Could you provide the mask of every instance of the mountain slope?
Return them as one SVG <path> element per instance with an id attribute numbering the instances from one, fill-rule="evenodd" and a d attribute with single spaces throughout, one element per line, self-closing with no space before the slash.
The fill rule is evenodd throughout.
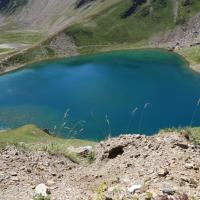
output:
<path id="1" fill-rule="evenodd" d="M 10 47 L 14 50 L 21 50 L 24 45 L 25 44 L 29 46 L 36 43 L 40 41 L 73 24 L 82 21 L 90 15 L 100 11 L 106 7 L 113 4 L 121 0 L 109 0 L 102 2 L 102 0 L 97 0 L 89 2 L 82 3 L 82 6 L 77 7 L 79 0 L 76 1 L 72 0 L 43 0 L 39 1 L 31 0 L 0 0 L 0 47 Z M 17 46 L 12 43 L 17 43 L 22 44 Z"/>
<path id="2" fill-rule="evenodd" d="M 150 38 L 159 34 L 161 35 L 169 31 L 174 29 L 178 26 L 186 25 L 190 18 L 192 17 L 200 11 L 200 2 L 197 0 L 193 0 L 191 4 L 184 4 L 182 0 L 177 1 L 175 0 L 166 0 L 162 1 L 158 0 L 150 1 L 146 1 L 142 0 L 138 1 L 126 0 L 128 1 L 121 1 L 116 5 L 108 10 L 105 10 L 89 19 L 88 22 L 75 25 L 67 29 L 66 33 L 72 36 L 75 40 L 78 46 L 90 45 L 99 44 L 122 43 L 126 42 L 133 43 L 144 40 L 149 40 Z M 176 8 L 175 2 L 179 6 Z"/>
<path id="3" fill-rule="evenodd" d="M 196 64 L 198 64 L 199 54 L 196 52 L 195 61 L 191 55 L 190 50 L 194 51 L 193 48 L 199 48 L 200 38 L 199 24 L 200 14 L 200 4 L 199 0 L 128 0 L 124 1 L 120 0 L 59 0 L 55 2 L 54 0 L 41 0 L 40 2 L 32 0 L 28 0 L 26 3 L 18 5 L 11 14 L 8 8 L 0 12 L 3 17 L 0 27 L 0 35 L 5 37 L 2 43 L 9 43 L 9 41 L 18 41 L 23 44 L 33 45 L 39 42 L 40 44 L 18 53 L 23 48 L 15 49 L 14 56 L 4 59 L 1 69 L 1 71 L 9 70 L 16 66 L 42 59 L 74 55 L 108 50 L 147 47 L 162 47 L 177 50 Z M 18 37 L 15 36 L 16 31 L 18 31 Z M 13 40 L 13 33 L 16 38 Z M 22 36 L 29 35 L 26 37 Z"/>
<path id="4" fill-rule="evenodd" d="M 50 0 L 43 0 L 39 1 L 31 0 L 0 0 L 0 13 L 4 18 L 4 23 L 9 24 L 13 23 L 24 29 L 33 29 L 43 31 L 47 33 L 51 33 L 56 32 L 60 29 L 67 26 L 68 24 L 72 22 L 81 20 L 91 14 L 97 12 L 94 10 L 101 10 L 101 7 L 108 6 L 113 4 L 120 0 L 112 1 L 114 0 L 102 2 L 102 0 L 82 1 L 76 0 L 78 1 L 70 0 L 56 0 L 58 1 Z"/>

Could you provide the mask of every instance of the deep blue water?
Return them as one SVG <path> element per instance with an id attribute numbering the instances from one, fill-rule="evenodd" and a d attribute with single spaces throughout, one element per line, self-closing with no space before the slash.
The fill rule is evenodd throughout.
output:
<path id="1" fill-rule="evenodd" d="M 200 75 L 190 70 L 185 62 L 177 55 L 169 52 L 157 50 L 141 50 L 137 51 L 129 51 L 115 52 L 102 54 L 50 61 L 32 65 L 24 69 L 0 76 L 0 128 L 13 128 L 29 123 L 36 124 L 42 128 L 48 128 L 60 135 L 80 138 L 97 140 L 105 138 L 110 134 L 114 136 L 124 133 L 139 133 L 152 134 L 162 128 L 170 127 L 189 126 L 195 106 L 200 96 Z M 200 126 L 200 108 L 197 108 L 192 124 L 195 126 Z"/>

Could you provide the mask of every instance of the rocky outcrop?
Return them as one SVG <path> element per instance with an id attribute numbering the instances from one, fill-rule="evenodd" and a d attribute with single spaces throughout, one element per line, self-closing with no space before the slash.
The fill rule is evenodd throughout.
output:
<path id="1" fill-rule="evenodd" d="M 116 200 L 128 200 L 132 199 L 147 200 L 181 200 L 200 199 L 200 146 L 192 144 L 188 132 L 174 132 L 170 133 L 163 133 L 149 137 L 144 135 L 125 135 L 115 138 L 111 138 L 98 144 L 95 149 L 96 155 L 96 159 L 94 163 L 88 166 L 84 166 L 75 164 L 65 157 L 56 156 L 52 156 L 44 152 L 29 152 L 22 149 L 21 150 L 14 147 L 9 147 L 0 152 L 0 200 L 11 199 L 29 200 L 34 196 L 35 188 L 40 184 L 45 184 L 51 194 L 51 199 L 59 200 L 77 200 L 81 199 L 86 200 L 103 200 L 107 199 Z M 72 148 L 79 152 L 79 148 Z"/>

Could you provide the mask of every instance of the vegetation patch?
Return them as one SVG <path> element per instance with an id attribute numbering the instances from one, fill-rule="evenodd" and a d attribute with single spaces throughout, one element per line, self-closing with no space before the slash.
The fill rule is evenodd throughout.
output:
<path id="1" fill-rule="evenodd" d="M 195 127 L 193 128 L 189 128 L 187 129 L 191 132 L 193 140 L 195 144 L 200 144 L 200 128 L 199 127 Z"/>
<path id="2" fill-rule="evenodd" d="M 185 57 L 192 65 L 199 64 L 200 62 L 200 48 L 199 46 L 196 46 L 192 47 L 184 48 L 178 51 L 178 53 L 179 53 Z"/>
<path id="3" fill-rule="evenodd" d="M 94 158 L 94 155 L 90 155 L 84 159 L 80 157 L 74 153 L 72 153 L 67 149 L 72 146 L 74 147 L 89 146 L 87 145 L 94 146 L 95 142 L 83 140 L 73 139 L 64 139 L 52 136 L 46 133 L 34 125 L 26 125 L 26 126 L 0 133 L 0 148 L 2 149 L 6 147 L 8 145 L 14 145 L 20 148 L 22 148 L 34 151 L 38 151 L 38 150 L 47 152 L 53 155 L 62 155 L 67 157 L 74 162 L 79 163 L 88 164 L 86 163 L 91 163 Z"/>
<path id="4" fill-rule="evenodd" d="M 76 23 L 66 29 L 59 31 L 59 34 L 63 32 L 74 40 L 80 54 L 99 52 L 100 51 L 108 51 L 114 49 L 134 48 L 138 47 L 138 43 L 143 43 L 142 47 L 149 45 L 148 41 L 152 37 L 156 36 L 157 34 L 161 35 L 170 30 L 172 30 L 178 25 L 184 24 L 200 10 L 200 2 L 197 0 L 188 1 L 178 0 L 177 9 L 177 17 L 174 10 L 176 6 L 174 5 L 172 1 L 162 0 L 155 0 L 151 1 L 141 0 L 133 0 L 121 1 L 110 1 L 110 4 L 106 4 L 102 2 L 99 8 L 95 7 L 93 12 L 84 20 L 77 20 Z M 15 55 L 10 58 L 6 64 L 6 66 L 21 65 L 32 63 L 36 61 L 50 58 L 54 58 L 61 55 L 58 53 L 49 45 L 54 38 L 54 37 L 47 38 L 47 42 L 41 42 L 41 45 L 37 45 L 18 55 Z M 4 31 L 3 28 L 0 32 L 0 43 L 16 42 L 17 41 L 24 44 L 34 44 L 41 41 L 43 38 L 42 33 L 30 31 Z M 191 50 L 184 49 L 183 52 L 189 59 L 193 60 L 197 63 L 199 63 L 199 49 L 193 49 Z M 78 8 L 87 5 L 89 6 L 94 0 L 78 0 L 75 5 Z M 82 9 L 76 9 L 77 12 Z M 192 54 L 194 50 L 196 54 Z M 89 7 L 85 7 L 86 10 Z"/>
<path id="5" fill-rule="evenodd" d="M 4 48 L 0 48 L 0 53 L 4 53 L 10 51 L 10 49 Z"/>
<path id="6" fill-rule="evenodd" d="M 72 26 L 65 31 L 68 35 L 72 36 L 75 41 L 77 46 L 82 46 L 104 44 L 135 43 L 147 39 L 152 36 L 156 33 L 165 31 L 174 27 L 175 25 L 173 21 L 172 4 L 168 1 L 166 6 L 156 9 L 152 12 L 150 12 L 150 8 L 148 4 L 141 4 L 137 8 L 137 12 L 130 16 L 126 18 L 121 17 L 133 4 L 132 0 L 128 0 L 126 1 L 122 1 L 117 4 L 108 10 L 103 11 L 97 15 L 93 16 L 90 20 L 91 22 L 94 21 L 96 25 L 95 27 L 88 27 L 83 24 L 77 24 Z"/>
<path id="7" fill-rule="evenodd" d="M 0 43 L 18 43 L 29 44 L 33 44 L 40 41 L 42 38 L 42 34 L 39 32 L 23 31 L 5 31 L 0 29 Z"/>

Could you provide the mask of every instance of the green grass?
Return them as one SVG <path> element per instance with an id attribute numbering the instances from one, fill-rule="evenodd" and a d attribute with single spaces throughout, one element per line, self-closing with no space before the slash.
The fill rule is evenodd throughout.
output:
<path id="1" fill-rule="evenodd" d="M 186 7 L 182 6 L 182 10 L 183 8 L 185 13 L 186 19 L 187 19 L 192 16 L 196 14 L 196 13 L 200 11 L 200 1 L 198 0 L 194 0 L 190 1 L 193 2 L 188 6 L 184 6 Z"/>
<path id="2" fill-rule="evenodd" d="M 51 198 L 49 197 L 45 197 L 41 195 L 39 196 L 34 198 L 33 200 L 51 200 Z"/>
<path id="3" fill-rule="evenodd" d="M 149 46 L 149 39 L 154 36 L 162 34 L 169 30 L 173 30 L 176 26 L 184 23 L 187 21 L 198 12 L 200 11 L 200 0 L 193 0 L 192 3 L 187 6 L 183 6 L 182 0 L 178 0 L 179 4 L 177 20 L 178 21 L 174 22 L 173 4 L 171 0 L 156 0 L 152 1 L 151 5 L 143 4 L 129 17 L 125 19 L 121 17 L 123 13 L 129 9 L 132 5 L 133 1 L 129 0 L 124 1 L 120 0 L 110 0 L 108 4 L 105 3 L 98 6 L 85 18 L 77 19 L 75 24 L 59 32 L 59 33 L 63 31 L 74 39 L 80 54 L 89 54 L 104 51 L 127 49 L 144 48 Z M 35 62 L 46 59 L 60 57 L 49 45 L 54 37 L 52 36 L 42 42 L 44 51 L 41 50 L 39 45 L 33 46 L 22 53 L 20 52 L 17 54 L 10 57 L 5 64 L 7 66 L 19 66 Z M 33 44 L 40 41 L 43 37 L 40 32 L 26 31 L 24 32 L 20 31 L 8 31 L 0 30 L 0 43 L 20 42 L 21 43 Z M 183 55 L 193 64 L 200 64 L 200 48 L 188 48 L 180 51 L 179 53 Z"/>
<path id="4" fill-rule="evenodd" d="M 65 30 L 65 33 L 71 36 L 74 40 L 76 44 L 79 48 L 79 52 L 83 54 L 86 53 L 92 53 L 110 49 L 114 48 L 119 45 L 128 47 L 132 46 L 134 48 L 135 44 L 142 43 L 143 45 L 139 47 L 148 46 L 148 42 L 151 37 L 162 34 L 169 30 L 173 30 L 177 25 L 181 25 L 186 22 L 197 13 L 200 11 L 200 0 L 193 0 L 191 5 L 184 6 L 182 0 L 178 1 L 178 14 L 176 23 L 174 20 L 173 5 L 172 1 L 166 0 L 161 1 L 159 0 L 155 0 L 151 5 L 145 4 L 139 6 L 135 13 L 129 17 L 125 19 L 121 18 L 122 14 L 132 5 L 132 0 L 128 0 L 126 1 L 121 1 L 117 3 L 111 7 L 108 7 L 94 15 L 89 18 L 87 22 L 75 24 Z M 199 52 L 196 51 L 194 55 L 192 50 L 191 52 L 186 52 L 187 57 L 191 60 L 193 60 L 200 64 Z M 98 45 L 106 45 L 109 47 L 101 46 L 95 46 Z"/>
<path id="5" fill-rule="evenodd" d="M 179 53 L 185 57 L 192 65 L 195 65 L 200 64 L 200 48 L 199 46 L 196 46 L 192 47 L 184 48 L 178 51 L 178 53 Z"/>
<path id="6" fill-rule="evenodd" d="M 67 157 L 73 161 L 77 163 L 81 163 L 85 164 L 89 163 L 93 159 L 93 155 L 89 155 L 86 159 L 81 158 L 74 154 L 68 151 L 68 147 L 74 146 L 75 147 L 87 146 L 88 145 L 94 146 L 95 142 L 83 140 L 73 139 L 64 139 L 56 137 L 49 135 L 34 125 L 27 125 L 16 129 L 5 132 L 0 133 L 0 148 L 4 148 L 7 145 L 14 145 L 21 148 L 24 148 L 35 151 L 42 150 L 40 151 L 45 151 L 51 154 L 56 155 L 63 155 Z"/>
<path id="7" fill-rule="evenodd" d="M 122 1 L 113 7 L 105 10 L 98 14 L 93 16 L 87 23 L 74 25 L 66 30 L 67 34 L 73 37 L 76 42 L 77 46 L 82 46 L 104 44 L 134 43 L 144 40 L 148 39 L 155 34 L 159 32 L 163 32 L 174 27 L 172 8 L 172 4 L 168 0 L 167 6 L 156 9 L 152 12 L 150 12 L 150 7 L 146 4 L 141 6 L 136 13 L 129 17 L 125 19 L 121 18 L 121 16 L 132 4 L 131 0 Z M 89 24 L 95 24 L 92 26 Z"/>
<path id="8" fill-rule="evenodd" d="M 40 41 L 42 38 L 42 34 L 38 32 L 28 31 L 8 31 L 0 30 L 0 43 L 20 43 L 29 44 L 33 44 Z"/>
<path id="9" fill-rule="evenodd" d="M 10 49 L 6 48 L 0 48 L 0 54 L 3 53 L 10 51 Z"/>
<path id="10" fill-rule="evenodd" d="M 187 129 L 191 132 L 194 143 L 199 144 L 200 144 L 200 127 L 192 127 L 194 128 L 189 128 Z"/>

